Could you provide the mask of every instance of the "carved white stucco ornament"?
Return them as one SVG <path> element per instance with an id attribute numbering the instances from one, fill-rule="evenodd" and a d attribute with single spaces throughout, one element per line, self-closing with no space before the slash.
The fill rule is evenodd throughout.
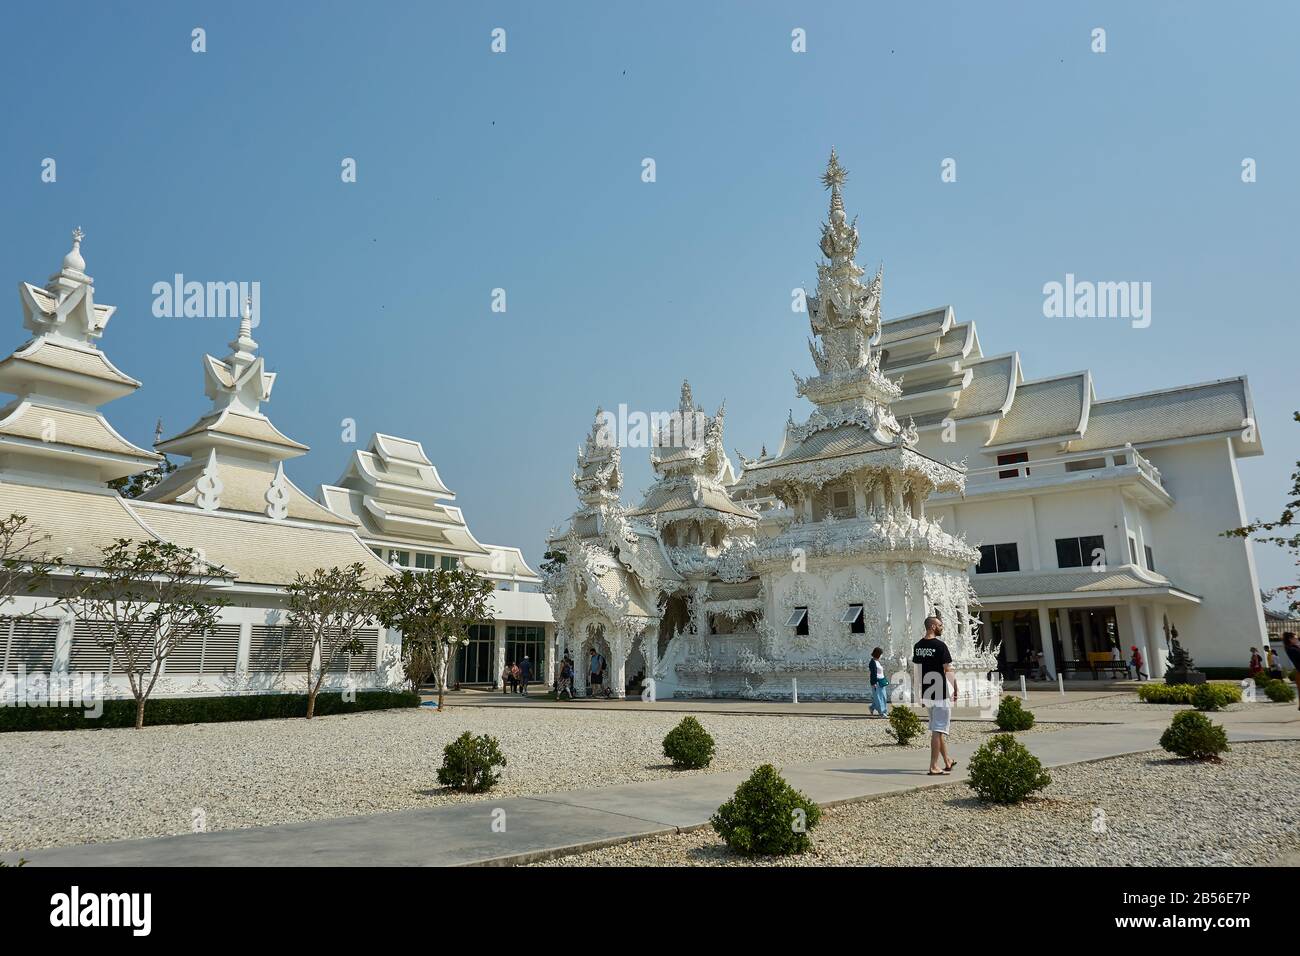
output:
<path id="1" fill-rule="evenodd" d="M 287 516 L 290 496 L 288 483 L 284 471 L 283 462 L 277 464 L 275 473 L 264 497 L 267 504 L 265 512 L 268 517 L 274 520 L 281 520 Z"/>
<path id="2" fill-rule="evenodd" d="M 196 495 L 195 504 L 200 508 L 207 511 L 217 510 L 220 506 L 220 497 L 223 487 L 218 470 L 216 448 L 210 450 L 208 462 L 195 484 Z"/>

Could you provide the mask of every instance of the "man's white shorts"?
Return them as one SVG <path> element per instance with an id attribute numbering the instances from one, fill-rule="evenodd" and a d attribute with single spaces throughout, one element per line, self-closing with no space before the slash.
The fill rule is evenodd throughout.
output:
<path id="1" fill-rule="evenodd" d="M 932 733 L 948 734 L 951 720 L 951 706 L 949 701 L 929 703 L 929 728 Z"/>

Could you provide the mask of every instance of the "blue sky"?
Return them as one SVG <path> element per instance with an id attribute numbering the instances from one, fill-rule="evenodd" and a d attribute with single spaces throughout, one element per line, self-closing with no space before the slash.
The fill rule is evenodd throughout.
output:
<path id="1" fill-rule="evenodd" d="M 337 478 L 354 446 L 341 442 L 341 423 L 421 439 L 482 541 L 519 544 L 535 563 L 546 531 L 572 512 L 572 457 L 597 405 L 670 409 L 685 376 L 710 410 L 727 398 L 729 447 L 776 446 L 788 409 L 809 410 L 794 394 L 790 369 L 807 373 L 806 317 L 790 312 L 790 289 L 813 282 L 826 195 L 817 181 L 832 143 L 850 172 L 845 200 L 862 233 L 861 264 L 885 263 L 887 317 L 952 303 L 960 320 L 976 320 L 986 354 L 1019 349 L 1028 378 L 1091 367 L 1099 398 L 1248 373 L 1268 455 L 1241 465 L 1248 511 L 1273 517 L 1300 452 L 1295 326 L 1297 188 L 1297 9 L 1261 3 L 1229 13 L 1209 4 L 788 4 L 45 3 L 8 11 L 0 100 L 7 132 L 0 158 L 0 262 L 9 282 L 46 280 L 80 224 L 99 301 L 119 306 L 102 344 L 113 361 L 146 385 L 105 412 L 132 441 L 149 444 L 159 415 L 170 435 L 204 411 L 200 355 L 225 353 L 233 322 L 153 317 L 151 287 L 179 272 L 192 279 L 260 281 L 262 353 L 279 376 L 267 414 L 313 452 L 287 469 L 304 490 Z M 1042 285 L 1065 276 L 1152 282 L 1152 323 L 1042 317 Z M 1283 553 L 1258 548 L 1262 585 L 1295 580 Z M 628 499 L 650 481 L 644 450 L 625 453 Z M 10 300 L 10 347 L 23 340 L 18 302 Z M 1242 158 L 1257 160 L 1258 182 L 1241 183 Z M 357 183 L 341 182 L 342 158 L 357 159 Z M 489 51 L 494 27 L 506 29 L 507 53 Z M 1092 28 L 1106 29 L 1106 53 L 1090 52 Z M 957 182 L 940 182 L 940 162 L 956 159 Z M 41 182 L 43 158 L 57 160 L 57 183 Z M 791 52 L 792 29 L 807 31 L 807 53 Z M 492 289 L 506 289 L 507 312 L 490 311 Z M 191 52 L 193 28 L 206 29 L 207 53 Z M 655 159 L 657 182 L 641 182 L 642 158 Z"/>

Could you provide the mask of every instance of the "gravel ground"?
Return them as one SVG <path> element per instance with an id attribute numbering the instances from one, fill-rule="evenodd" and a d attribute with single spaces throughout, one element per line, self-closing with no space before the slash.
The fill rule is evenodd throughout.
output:
<path id="1" fill-rule="evenodd" d="M 709 827 L 678 835 L 653 838 L 562 858 L 543 865 L 702 866 L 958 865 L 1139 866 L 1168 865 L 1204 866 L 1265 864 L 1300 850 L 1300 821 L 1289 811 L 1300 802 L 1300 741 L 1236 744 L 1219 764 L 1179 761 L 1162 752 L 1131 755 L 1050 770 L 1053 782 L 1036 798 L 1019 805 L 1002 807 L 980 804 L 964 782 L 830 808 L 812 834 L 813 849 L 801 857 L 754 861 L 732 854 Z M 1094 819 L 1105 824 L 1101 833 L 1094 830 Z"/>
<path id="2" fill-rule="evenodd" d="M 492 797 L 597 787 L 691 773 L 749 770 L 764 762 L 793 763 L 854 756 L 874 746 L 897 746 L 886 735 L 886 722 L 880 719 L 696 714 L 717 741 L 717 758 L 705 771 L 673 771 L 662 754 L 662 737 L 682 718 L 680 714 L 506 707 L 449 709 L 442 714 L 423 708 L 324 717 L 313 720 L 275 720 L 146 728 L 3 734 L 0 738 L 0 852 L 191 832 L 200 810 L 208 831 L 422 807 L 476 798 L 441 790 L 435 781 L 444 745 L 466 730 L 496 736 L 509 762 Z M 992 723 L 954 721 L 954 741 L 987 736 Z"/>
<path id="3" fill-rule="evenodd" d="M 1056 696 L 1050 699 L 1036 699 L 1037 695 L 1032 694 L 1026 706 L 1035 712 L 1042 711 L 1049 713 L 1053 710 L 1064 709 L 1075 711 L 1143 712 L 1155 716 L 1166 714 L 1170 716 L 1179 710 L 1190 708 L 1189 704 L 1159 704 L 1143 702 L 1137 696 L 1136 692 L 1110 694 L 1093 698 L 1079 699 L 1073 697 L 1063 700 Z M 1261 694 L 1257 701 L 1230 704 L 1222 708 L 1222 712 L 1235 712 L 1271 708 L 1282 709 L 1288 707 L 1295 709 L 1296 703 L 1273 703 Z M 1009 690 L 1007 696 L 1020 696 Z"/>

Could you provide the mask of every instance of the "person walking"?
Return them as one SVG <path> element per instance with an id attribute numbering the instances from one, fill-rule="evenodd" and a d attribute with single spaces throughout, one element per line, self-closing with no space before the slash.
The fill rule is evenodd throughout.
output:
<path id="1" fill-rule="evenodd" d="M 511 668 L 511 687 L 512 693 L 519 693 L 521 676 L 521 670 L 518 663 L 512 663 Z"/>
<path id="2" fill-rule="evenodd" d="M 590 692 L 591 696 L 596 696 L 598 690 L 601 686 L 603 682 L 605 666 L 605 661 L 598 651 L 593 649 L 590 661 Z"/>
<path id="3" fill-rule="evenodd" d="M 889 681 L 885 673 L 881 659 L 883 652 L 883 648 L 877 647 L 873 649 L 869 663 L 870 681 L 872 692 L 872 699 L 871 712 L 881 717 L 887 716 L 888 709 L 887 698 Z"/>
<path id="4" fill-rule="evenodd" d="M 1284 649 L 1293 667 L 1292 677 L 1300 697 L 1300 640 L 1294 632 L 1284 632 L 1282 636 Z"/>
<path id="5" fill-rule="evenodd" d="M 1250 648 L 1251 654 L 1248 669 L 1248 676 L 1253 679 L 1264 670 L 1263 661 L 1257 648 L 1253 646 Z"/>
<path id="6" fill-rule="evenodd" d="M 526 654 L 520 664 L 520 683 L 522 696 L 528 697 L 528 685 L 532 677 L 533 663 Z"/>
<path id="7" fill-rule="evenodd" d="M 561 694 L 565 694 L 569 700 L 573 700 L 573 686 L 574 676 L 573 661 L 566 652 L 562 662 L 560 674 L 560 685 L 557 691 L 557 700 Z"/>
<path id="8" fill-rule="evenodd" d="M 512 663 L 507 663 L 502 672 L 501 676 L 502 694 L 507 694 L 511 688 L 513 683 L 512 670 Z"/>
<path id="9" fill-rule="evenodd" d="M 913 663 L 920 666 L 920 699 L 929 710 L 929 724 L 931 735 L 929 775 L 948 775 L 957 762 L 951 759 L 947 749 L 947 737 L 950 730 L 952 701 L 956 699 L 955 673 L 949 648 L 941 639 L 944 624 L 939 617 L 931 616 L 925 619 L 925 636 L 914 645 Z"/>
<path id="10" fill-rule="evenodd" d="M 1146 675 L 1143 670 L 1144 662 L 1141 652 L 1135 644 L 1131 648 L 1130 664 L 1132 665 L 1136 678 L 1139 682 L 1146 680 Z"/>

